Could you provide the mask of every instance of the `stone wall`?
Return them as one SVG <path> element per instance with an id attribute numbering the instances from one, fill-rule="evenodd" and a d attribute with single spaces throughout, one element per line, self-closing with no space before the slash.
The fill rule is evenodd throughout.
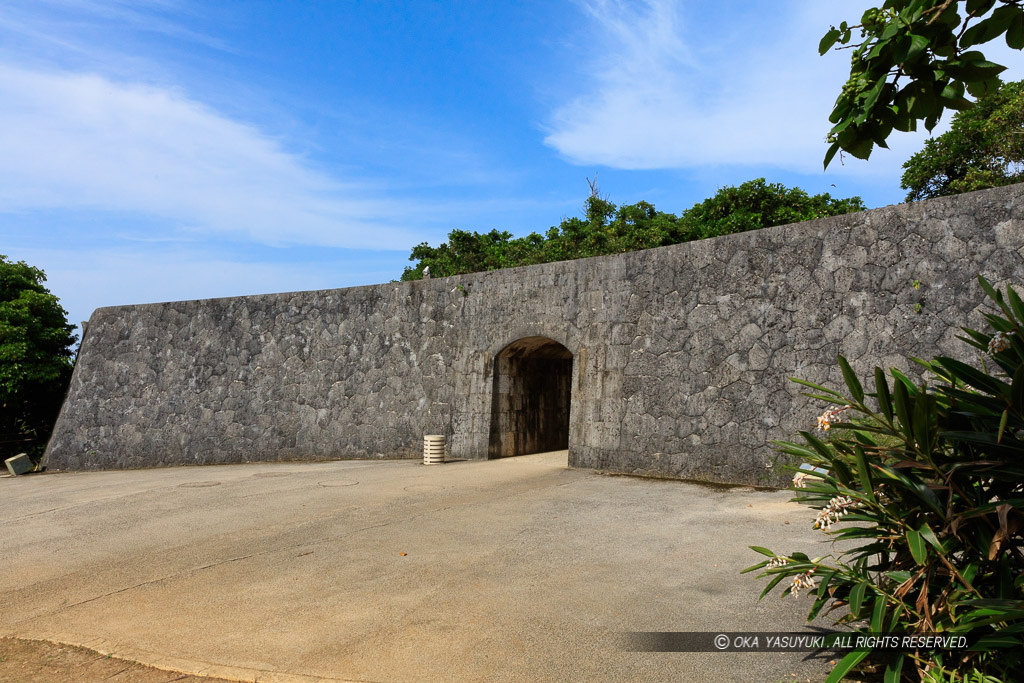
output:
<path id="1" fill-rule="evenodd" d="M 98 309 L 89 322 L 67 400 L 48 448 L 48 465 L 55 469 L 88 469 L 295 459 L 417 457 L 425 433 L 447 434 L 452 458 L 480 458 L 510 450 L 495 441 L 510 423 L 547 431 L 540 416 L 532 422 L 514 414 L 526 397 L 502 392 L 502 366 L 533 336 L 556 342 L 571 353 L 571 404 L 536 408 L 536 415 L 567 412 L 571 465 L 619 472 L 743 483 L 778 483 L 782 476 L 765 468 L 774 457 L 768 443 L 812 426 L 822 407 L 801 396 L 789 375 L 837 385 L 842 381 L 834 357 L 842 352 L 861 373 L 876 365 L 909 369 L 906 356 L 944 353 L 970 358 L 970 349 L 955 339 L 960 325 L 980 325 L 978 273 L 997 283 L 1024 283 L 1024 186 L 1020 185 L 639 252 L 425 281 L 343 289 Z M 536 376 L 507 379 L 507 386 L 536 386 Z"/>

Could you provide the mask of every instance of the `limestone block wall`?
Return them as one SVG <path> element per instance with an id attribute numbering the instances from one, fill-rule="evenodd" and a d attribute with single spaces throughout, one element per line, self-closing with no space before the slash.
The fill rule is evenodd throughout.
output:
<path id="1" fill-rule="evenodd" d="M 768 443 L 814 425 L 820 406 L 801 396 L 789 375 L 837 385 L 842 381 L 834 356 L 842 352 L 862 373 L 877 365 L 913 371 L 905 357 L 947 354 L 970 358 L 970 349 L 955 339 L 961 325 L 980 325 L 978 273 L 997 283 L 1024 283 L 1024 186 L 1020 185 L 639 252 L 410 283 L 97 309 L 89 322 L 68 396 L 46 453 L 53 469 L 89 469 L 296 459 L 417 457 L 425 433 L 447 434 L 452 458 L 482 458 L 497 452 L 494 436 L 518 418 L 501 413 L 523 403 L 494 391 L 501 381 L 503 349 L 530 337 L 546 337 L 572 354 L 570 402 L 536 414 L 567 413 L 571 465 L 610 471 L 753 484 L 783 481 L 765 466 L 775 457 Z"/>

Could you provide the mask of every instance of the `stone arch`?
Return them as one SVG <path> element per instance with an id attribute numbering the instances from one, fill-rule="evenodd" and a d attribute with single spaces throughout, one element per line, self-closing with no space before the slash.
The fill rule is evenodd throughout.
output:
<path id="1" fill-rule="evenodd" d="M 563 343 L 544 336 L 526 336 L 509 343 L 497 353 L 494 360 L 494 368 L 488 457 L 492 458 L 569 449 L 571 397 L 574 355 Z"/>

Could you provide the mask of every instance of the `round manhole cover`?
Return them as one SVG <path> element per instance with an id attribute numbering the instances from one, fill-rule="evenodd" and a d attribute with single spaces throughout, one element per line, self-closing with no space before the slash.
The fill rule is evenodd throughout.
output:
<path id="1" fill-rule="evenodd" d="M 324 481 L 318 482 L 320 487 L 344 487 L 351 486 L 355 485 L 359 483 L 358 481 L 346 480 L 333 480 L 329 481 Z"/>
<path id="2" fill-rule="evenodd" d="M 178 486 L 180 488 L 202 488 L 218 486 L 222 483 L 221 482 L 215 481 L 203 481 L 199 482 L 191 482 L 183 483 Z"/>

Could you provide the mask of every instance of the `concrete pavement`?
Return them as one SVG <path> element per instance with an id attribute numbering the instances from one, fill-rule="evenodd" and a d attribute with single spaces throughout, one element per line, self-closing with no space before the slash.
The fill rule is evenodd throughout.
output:
<path id="1" fill-rule="evenodd" d="M 754 681 L 823 680 L 828 662 L 785 653 L 628 653 L 614 634 L 625 631 L 753 631 L 802 630 L 810 598 L 756 601 L 764 582 L 738 572 L 759 559 L 748 544 L 825 555 L 821 534 L 811 530 L 812 512 L 787 502 L 790 493 L 707 487 L 689 483 L 609 476 L 567 468 L 565 452 L 426 467 L 414 461 L 353 461 L 238 465 L 39 475 L 0 479 L 0 634 L 80 645 L 147 664 L 189 673 L 253 681 L 678 680 Z"/>

